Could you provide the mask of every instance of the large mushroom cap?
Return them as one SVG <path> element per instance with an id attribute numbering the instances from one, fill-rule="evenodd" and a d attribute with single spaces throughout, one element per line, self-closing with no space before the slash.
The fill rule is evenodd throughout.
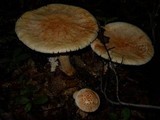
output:
<path id="1" fill-rule="evenodd" d="M 96 20 L 91 13 L 84 9 L 76 6 L 61 4 L 51 4 L 46 6 L 39 8 L 35 10 L 29 11 L 25 13 L 17 20 L 15 28 L 16 33 L 20 40 L 26 45 L 32 49 L 43 53 L 54 53 L 70 51 L 74 51 L 85 47 L 88 45 L 96 38 L 98 29 L 97 21 Z"/>
<path id="2" fill-rule="evenodd" d="M 141 65 L 146 63 L 149 61 L 150 61 L 154 54 L 154 49 L 150 39 L 146 34 L 146 33 L 136 26 L 129 23 L 123 22 L 115 22 L 107 24 L 104 27 L 105 30 L 103 35 L 109 37 L 109 43 L 107 43 L 105 44 L 107 48 L 109 51 L 110 56 L 113 62 L 122 63 L 122 64 L 131 65 Z M 109 57 L 104 46 L 100 41 L 101 40 L 97 39 L 91 44 L 91 47 L 97 54 L 106 59 L 109 59 Z"/>

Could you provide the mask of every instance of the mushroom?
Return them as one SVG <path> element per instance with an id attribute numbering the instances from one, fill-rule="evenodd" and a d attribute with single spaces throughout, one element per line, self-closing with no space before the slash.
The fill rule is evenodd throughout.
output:
<path id="1" fill-rule="evenodd" d="M 110 55 L 112 61 L 118 63 L 120 63 L 128 65 L 142 65 L 150 61 L 154 54 L 154 49 L 151 41 L 144 31 L 143 31 L 138 27 L 132 24 L 124 22 L 111 22 L 113 23 L 109 23 L 104 26 L 104 36 L 109 37 L 109 39 L 108 43 L 105 43 L 105 46 L 102 43 L 98 38 L 91 43 L 91 47 L 94 52 L 105 59 L 109 59 L 109 56 Z M 107 47 L 107 49 L 109 53 L 109 55 L 106 50 Z"/>
<path id="2" fill-rule="evenodd" d="M 60 69 L 65 73 L 70 76 L 74 74 L 75 70 L 71 63 L 70 64 L 69 55 L 67 52 L 74 51 L 81 49 L 87 46 L 97 37 L 98 27 L 97 22 L 94 16 L 88 11 L 80 7 L 71 5 L 61 4 L 50 4 L 45 6 L 44 6 L 37 9 L 25 12 L 17 21 L 15 27 L 15 31 L 20 41 L 21 41 L 27 46 L 33 50 L 44 53 L 52 54 L 56 54 L 59 58 L 60 65 Z"/>
<path id="3" fill-rule="evenodd" d="M 92 90 L 88 88 L 84 88 L 78 91 L 75 91 L 73 95 L 73 97 L 75 100 L 75 102 L 79 109 L 85 112 L 94 112 L 99 108 L 100 104 L 100 99 L 97 93 Z"/>

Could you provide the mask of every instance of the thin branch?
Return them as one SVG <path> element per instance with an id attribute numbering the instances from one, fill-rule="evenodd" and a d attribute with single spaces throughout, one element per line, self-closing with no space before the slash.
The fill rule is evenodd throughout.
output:
<path id="1" fill-rule="evenodd" d="M 105 84 L 103 89 L 103 80 L 102 77 L 100 81 L 101 81 L 100 88 L 101 86 L 101 91 L 103 94 L 106 100 L 110 103 L 114 105 L 120 105 L 130 107 L 144 108 L 155 109 L 160 110 L 160 106 L 149 105 L 141 104 L 137 104 L 124 102 L 120 100 L 119 95 L 119 79 L 118 75 L 114 66 L 114 62 L 113 64 L 111 57 L 109 53 L 109 51 L 106 46 L 105 44 L 107 44 L 103 41 L 105 41 L 104 38 L 103 31 L 102 33 L 101 27 L 99 32 L 100 38 L 102 42 L 103 43 L 109 58 L 109 63 L 108 61 L 109 66 L 114 73 L 116 81 L 116 95 L 118 102 L 116 101 L 112 101 L 114 100 L 109 99 L 106 93 L 106 83 L 104 83 Z"/>

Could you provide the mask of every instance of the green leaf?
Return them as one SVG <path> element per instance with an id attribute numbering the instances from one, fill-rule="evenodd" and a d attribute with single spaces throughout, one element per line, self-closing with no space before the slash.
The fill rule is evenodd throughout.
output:
<path id="1" fill-rule="evenodd" d="M 19 104 L 27 104 L 30 100 L 25 96 L 20 96 L 22 97 L 17 97 L 16 99 L 16 103 Z"/>
<path id="2" fill-rule="evenodd" d="M 121 114 L 122 120 L 129 120 L 131 115 L 131 113 L 129 109 L 128 108 L 124 108 L 121 112 Z"/>
<path id="3" fill-rule="evenodd" d="M 31 89 L 31 88 L 27 86 L 27 87 L 23 89 L 20 91 L 20 95 L 23 95 L 28 96 L 33 94 L 33 89 Z"/>
<path id="4" fill-rule="evenodd" d="M 39 96 L 37 97 L 33 100 L 34 105 L 35 104 L 43 104 L 47 102 L 48 101 L 48 97 L 46 96 Z"/>
<path id="5" fill-rule="evenodd" d="M 27 86 L 23 89 L 20 91 L 20 95 L 29 96 L 34 94 L 37 89 L 36 87 L 32 85 L 29 85 Z"/>
<path id="6" fill-rule="evenodd" d="M 30 89 L 24 88 L 26 89 L 22 89 L 20 92 L 20 95 L 28 95 L 26 96 L 30 95 L 31 91 Z"/>
<path id="7" fill-rule="evenodd" d="M 26 107 L 24 108 L 26 112 L 29 112 L 31 110 L 32 106 L 32 104 L 30 103 L 28 103 L 24 106 Z"/>

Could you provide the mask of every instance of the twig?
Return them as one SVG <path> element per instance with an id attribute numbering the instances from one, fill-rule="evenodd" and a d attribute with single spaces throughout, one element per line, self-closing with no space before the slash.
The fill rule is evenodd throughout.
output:
<path id="1" fill-rule="evenodd" d="M 107 63 L 110 65 L 108 65 L 114 73 L 116 81 L 116 96 L 118 101 L 114 101 L 108 98 L 107 94 L 106 93 L 106 84 L 107 86 L 106 82 L 103 89 L 103 82 L 102 78 L 101 81 L 100 79 L 101 83 L 100 85 L 101 91 L 103 94 L 106 100 L 110 103 L 114 105 L 119 105 L 131 107 L 143 108 L 156 109 L 160 110 L 160 106 L 149 105 L 141 104 L 137 104 L 124 102 L 120 100 L 119 95 L 119 79 L 118 75 L 114 66 L 114 62 L 113 64 L 111 57 L 109 53 L 109 51 L 106 46 L 105 44 L 107 44 L 103 41 L 105 41 L 104 38 L 103 32 L 101 31 L 101 27 L 99 32 L 100 38 L 102 42 L 103 43 L 109 58 L 109 62 Z"/>

